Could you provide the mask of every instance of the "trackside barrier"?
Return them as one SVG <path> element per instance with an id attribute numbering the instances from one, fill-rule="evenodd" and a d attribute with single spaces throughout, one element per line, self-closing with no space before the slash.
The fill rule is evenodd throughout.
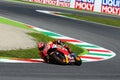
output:
<path id="1" fill-rule="evenodd" d="M 24 0 L 26 1 L 40 3 L 44 4 L 48 4 L 56 6 L 60 6 L 64 7 L 73 8 L 81 10 L 87 10 L 95 12 L 99 12 L 103 13 L 110 14 L 120 15 L 120 0 Z"/>

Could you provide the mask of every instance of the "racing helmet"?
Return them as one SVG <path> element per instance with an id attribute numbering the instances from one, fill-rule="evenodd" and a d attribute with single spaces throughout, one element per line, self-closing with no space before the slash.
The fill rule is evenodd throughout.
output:
<path id="1" fill-rule="evenodd" d="M 45 47 L 45 43 L 43 42 L 39 42 L 38 45 L 39 50 L 43 50 Z"/>
<path id="2" fill-rule="evenodd" d="M 57 43 L 58 45 L 62 45 L 63 47 L 64 44 L 65 43 L 60 40 L 57 40 Z"/>
<path id="3" fill-rule="evenodd" d="M 61 45 L 62 41 L 61 40 L 57 40 L 57 44 Z"/>

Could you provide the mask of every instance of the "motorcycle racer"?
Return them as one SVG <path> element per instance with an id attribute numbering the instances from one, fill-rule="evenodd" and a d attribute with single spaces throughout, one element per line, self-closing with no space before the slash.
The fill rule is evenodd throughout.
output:
<path id="1" fill-rule="evenodd" d="M 46 45 L 50 44 L 54 44 L 64 47 L 66 50 L 67 48 L 67 50 L 70 55 L 71 56 L 75 58 L 77 61 L 77 55 L 66 45 L 63 41 L 59 40 L 55 40 L 53 41 L 49 41 L 48 43 L 40 42 L 38 45 L 39 51 L 40 49 L 40 54 L 39 54 L 42 59 L 44 59 L 44 60 L 47 64 L 49 62 L 49 58 L 48 54 L 44 54 L 43 50 L 47 47 L 49 47 Z M 80 59 L 79 56 L 78 59 Z"/>
<path id="2" fill-rule="evenodd" d="M 60 40 L 56 40 L 52 41 L 54 42 L 50 41 L 47 43 L 51 43 L 65 47 L 68 51 L 70 53 L 72 53 L 72 50 L 68 48 L 69 47 L 65 45 L 65 43 Z M 43 58 L 47 56 L 45 55 L 43 55 L 43 49 L 45 48 L 46 44 L 42 42 L 41 41 L 38 45 L 38 47 L 40 51 L 40 57 Z"/>

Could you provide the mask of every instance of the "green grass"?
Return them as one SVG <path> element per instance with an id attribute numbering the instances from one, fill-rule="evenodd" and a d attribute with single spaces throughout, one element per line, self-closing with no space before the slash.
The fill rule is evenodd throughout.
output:
<path id="1" fill-rule="evenodd" d="M 83 20 L 95 22 L 109 25 L 114 26 L 120 27 L 120 19 L 116 19 L 108 18 L 93 16 L 83 16 L 75 14 L 71 14 L 59 13 L 55 13 L 57 14 L 65 16 L 72 18 Z"/>
<path id="2" fill-rule="evenodd" d="M 0 56 L 2 57 L 6 57 L 19 58 L 39 58 L 39 52 L 37 48 L 32 48 L 34 49 L 28 49 L 24 50 L 24 49 L 15 50 L 1 51 L 0 52 Z"/>
<path id="3" fill-rule="evenodd" d="M 5 50 L 0 50 L 0 57 L 6 57 L 21 58 L 40 58 L 39 55 L 39 51 L 36 44 L 36 47 L 31 49 L 23 49 L 15 50 L 11 50 L 3 51 Z M 55 39 L 48 36 L 43 33 L 37 31 L 37 33 L 35 32 L 27 33 L 27 35 L 29 35 L 35 38 L 37 45 L 38 43 L 38 42 L 43 41 L 41 42 L 46 42 L 55 40 Z M 0 17 L 0 23 L 5 24 L 11 25 L 15 27 L 18 27 L 26 29 L 36 31 L 34 30 L 29 28 L 22 23 L 14 21 L 11 20 L 6 18 Z M 87 54 L 89 52 L 87 50 L 80 47 L 76 46 L 72 44 L 66 43 L 76 54 L 77 52 L 79 56 L 80 55 Z"/>

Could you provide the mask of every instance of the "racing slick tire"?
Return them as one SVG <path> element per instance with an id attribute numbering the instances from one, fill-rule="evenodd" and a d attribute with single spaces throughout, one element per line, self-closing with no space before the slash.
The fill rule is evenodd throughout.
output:
<path id="1" fill-rule="evenodd" d="M 82 61 L 80 57 L 76 57 L 75 60 L 75 65 L 76 65 L 80 66 L 82 63 Z"/>

